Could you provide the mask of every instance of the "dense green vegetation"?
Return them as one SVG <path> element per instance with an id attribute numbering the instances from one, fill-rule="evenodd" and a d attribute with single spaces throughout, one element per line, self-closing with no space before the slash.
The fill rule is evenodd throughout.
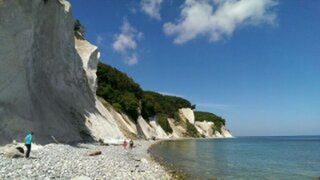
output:
<path id="1" fill-rule="evenodd" d="M 97 72 L 98 80 L 98 84 L 97 95 L 103 98 L 113 106 L 117 111 L 124 112 L 129 115 L 132 119 L 136 120 L 139 115 L 139 109 L 141 108 L 141 114 L 145 119 L 161 114 L 171 118 L 177 118 L 178 109 L 183 108 L 191 108 L 193 107 L 190 102 L 184 99 L 179 97 L 169 96 L 163 95 L 155 92 L 147 91 L 143 91 L 138 84 L 134 82 L 134 80 L 118 70 L 117 69 L 105 64 L 99 63 Z M 140 108 L 140 101 L 142 106 Z"/>
<path id="2" fill-rule="evenodd" d="M 148 117 L 152 117 L 158 114 L 162 114 L 166 115 L 170 118 L 175 118 L 177 115 L 178 110 L 181 108 L 192 108 L 192 106 L 190 102 L 184 99 L 179 97 L 169 96 L 164 95 L 154 92 L 149 91 L 145 91 L 143 94 L 142 105 L 142 116 L 147 119 Z"/>
<path id="3" fill-rule="evenodd" d="M 129 115 L 132 119 L 136 120 L 140 114 L 138 112 L 139 108 L 139 102 L 142 98 L 143 92 L 139 85 L 136 83 L 129 77 L 125 74 L 110 66 L 105 64 L 99 63 L 97 72 L 98 80 L 98 84 L 97 95 L 103 98 L 113 106 L 117 111 L 124 112 Z"/>
<path id="4" fill-rule="evenodd" d="M 213 128 L 214 131 L 219 131 L 221 134 L 221 127 L 225 125 L 225 119 L 222 118 L 212 113 L 206 112 L 195 111 L 195 120 L 198 121 L 209 121 L 213 122 L 215 126 Z"/>
<path id="5" fill-rule="evenodd" d="M 192 105 L 188 100 L 178 97 L 164 95 L 150 91 L 143 91 L 139 85 L 131 78 L 129 76 L 110 66 L 99 62 L 97 71 L 98 83 L 97 95 L 101 97 L 113 106 L 116 111 L 125 113 L 134 120 L 137 120 L 141 109 L 141 115 L 147 120 L 151 117 L 157 117 L 157 121 L 164 131 L 168 133 L 172 133 L 172 129 L 168 121 L 168 118 L 172 118 L 176 120 L 176 123 L 182 123 L 181 125 L 185 126 L 187 131 L 187 135 L 193 137 L 199 137 L 199 134 L 196 128 L 188 122 L 185 124 L 181 121 L 178 111 L 181 108 L 189 108 L 194 109 L 196 105 Z M 212 121 L 215 125 L 214 130 L 220 131 L 221 127 L 226 124 L 224 119 L 211 113 L 205 112 L 195 112 L 195 117 L 196 121 Z"/>

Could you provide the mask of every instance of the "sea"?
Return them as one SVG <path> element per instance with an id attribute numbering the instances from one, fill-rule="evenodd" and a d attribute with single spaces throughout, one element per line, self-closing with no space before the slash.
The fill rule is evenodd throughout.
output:
<path id="1" fill-rule="evenodd" d="M 265 179 L 276 180 L 300 180 L 309 179 L 320 180 L 320 136 L 279 136 L 275 137 L 241 137 L 225 139 L 196 139 L 188 140 L 162 141 L 150 149 L 152 156 L 157 160 L 184 173 L 184 179 L 242 179 L 247 180 L 254 179 L 261 180 Z"/>

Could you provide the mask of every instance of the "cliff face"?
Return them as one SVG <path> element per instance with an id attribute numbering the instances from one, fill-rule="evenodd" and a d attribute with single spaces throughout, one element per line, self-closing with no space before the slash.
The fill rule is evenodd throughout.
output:
<path id="1" fill-rule="evenodd" d="M 95 71 L 98 53 L 95 47 L 84 41 L 77 41 L 77 51 L 76 52 L 73 28 L 74 22 L 69 11 L 70 4 L 63 0 L 51 0 L 46 3 L 42 0 L 5 0 L 0 3 L 0 125 L 0 144 L 7 143 L 14 139 L 23 140 L 25 133 L 31 130 L 35 132 L 37 143 L 46 143 L 52 141 L 52 135 L 59 141 L 64 142 L 94 139 L 102 139 L 109 140 L 123 136 L 112 116 L 95 97 Z"/>
<path id="2" fill-rule="evenodd" d="M 193 109 L 187 108 L 183 108 L 179 110 L 179 116 L 180 116 L 182 120 L 186 122 L 187 121 L 192 124 L 196 123 L 195 122 L 195 116 L 193 111 L 191 110 Z"/>
<path id="3" fill-rule="evenodd" d="M 97 72 L 97 66 L 99 59 L 100 54 L 96 46 L 92 45 L 87 41 L 81 38 L 75 38 L 75 47 L 80 57 L 82 62 L 82 66 L 85 73 L 84 75 L 88 81 L 89 86 L 91 91 L 87 93 L 93 94 L 94 102 L 91 106 L 97 110 L 95 112 L 86 114 L 84 115 L 86 128 L 88 128 L 90 135 L 96 140 L 102 140 L 106 142 L 114 142 L 118 139 L 124 138 L 124 137 L 119 128 L 117 121 L 123 121 L 124 117 L 115 112 L 113 109 L 106 109 L 104 105 L 98 100 L 96 95 L 97 81 L 96 70 Z"/>
<path id="4" fill-rule="evenodd" d="M 184 108 L 179 110 L 179 114 L 181 121 L 176 119 L 168 118 L 168 122 L 173 131 L 172 133 L 166 133 L 157 122 L 157 118 L 152 118 L 148 121 L 143 118 L 144 117 L 139 117 L 137 121 L 137 125 L 133 125 L 135 129 L 138 126 L 141 130 L 142 134 L 135 133 L 130 131 L 137 136 L 141 136 L 147 139 L 155 138 L 159 139 L 182 138 L 189 137 L 187 128 L 186 124 L 187 122 L 193 125 L 197 129 L 199 137 L 212 138 L 226 138 L 233 137 L 229 131 L 223 125 L 219 131 L 215 131 L 213 130 L 215 126 L 213 122 L 204 121 L 204 122 L 195 121 L 195 116 L 193 111 L 189 108 Z M 129 131 L 129 127 L 125 127 L 122 131 Z"/>
<path id="5" fill-rule="evenodd" d="M 86 140 L 100 140 L 117 143 L 124 138 L 158 138 L 162 139 L 171 138 L 179 138 L 188 136 L 187 123 L 194 125 L 200 135 L 204 137 L 231 137 L 230 133 L 222 126 L 220 133 L 212 130 L 213 123 L 202 123 L 196 122 L 194 112 L 189 108 L 180 109 L 178 114 L 181 121 L 173 119 L 168 119 L 168 123 L 172 129 L 172 133 L 165 132 L 158 123 L 156 117 L 148 121 L 140 116 L 136 122 L 132 121 L 127 115 L 116 111 L 109 103 L 96 97 L 97 81 L 97 64 L 99 60 L 99 52 L 96 47 L 82 38 L 75 38 L 73 30 L 74 22 L 70 12 L 70 4 L 64 0 L 50 0 L 45 3 L 43 0 L 0 0 L 0 124 L 0 144 L 8 143 L 13 140 L 22 141 L 27 131 L 35 132 L 35 143 L 50 143 L 54 139 L 61 142 L 68 142 Z"/>

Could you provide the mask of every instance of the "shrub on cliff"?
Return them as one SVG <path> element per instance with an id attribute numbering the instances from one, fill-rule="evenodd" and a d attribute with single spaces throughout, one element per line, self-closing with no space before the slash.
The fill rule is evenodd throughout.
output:
<path id="1" fill-rule="evenodd" d="M 119 98 L 119 103 L 123 109 L 123 111 L 127 113 L 131 117 L 135 120 L 138 119 L 139 113 L 138 111 L 139 107 L 139 101 L 135 95 L 134 93 L 126 92 L 124 92 Z"/>
<path id="2" fill-rule="evenodd" d="M 160 114 L 158 115 L 157 116 L 157 121 L 158 123 L 161 127 L 166 133 L 172 133 L 173 131 L 168 121 L 168 116 L 164 114 Z"/>
<path id="3" fill-rule="evenodd" d="M 139 107 L 139 102 L 142 96 L 142 90 L 138 84 L 136 83 L 129 77 L 125 74 L 110 66 L 100 63 L 99 62 L 97 72 L 98 82 L 97 95 L 101 97 L 114 106 L 114 108 L 118 111 L 120 110 L 128 115 L 134 120 L 138 119 L 139 113 L 138 111 Z"/>
<path id="4" fill-rule="evenodd" d="M 199 133 L 198 131 L 193 124 L 192 124 L 188 121 L 186 121 L 186 130 L 187 136 L 192 137 L 199 137 Z"/>
<path id="5" fill-rule="evenodd" d="M 190 102 L 189 101 L 179 97 L 163 95 L 155 92 L 150 91 L 146 91 L 143 93 L 142 104 L 142 116 L 146 119 L 147 119 L 154 116 L 158 114 L 164 114 L 168 116 L 170 118 L 175 118 L 178 110 L 181 108 L 191 108 L 192 106 Z"/>
<path id="6" fill-rule="evenodd" d="M 198 121 L 205 121 L 212 122 L 214 123 L 213 130 L 216 131 L 220 132 L 221 134 L 221 127 L 224 126 L 225 126 L 225 119 L 222 118 L 212 113 L 206 112 L 195 111 L 195 120 Z"/>
<path id="7" fill-rule="evenodd" d="M 81 24 L 80 20 L 77 19 L 74 23 L 74 31 L 75 35 L 79 35 L 80 34 L 82 36 L 84 36 L 85 32 L 85 27 Z"/>

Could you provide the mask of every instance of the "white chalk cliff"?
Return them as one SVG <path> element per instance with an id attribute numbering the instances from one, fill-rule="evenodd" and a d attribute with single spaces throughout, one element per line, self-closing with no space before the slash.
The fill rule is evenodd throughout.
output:
<path id="1" fill-rule="evenodd" d="M 226 138 L 233 137 L 229 131 L 223 125 L 219 131 L 214 131 L 214 123 L 207 121 L 200 122 L 195 120 L 195 116 L 193 111 L 189 108 L 184 108 L 179 110 L 179 117 L 183 121 L 179 122 L 175 119 L 169 118 L 168 119 L 169 124 L 173 131 L 172 133 L 166 133 L 157 122 L 157 118 L 155 117 L 147 120 L 140 116 L 137 121 L 137 125 L 132 124 L 123 128 L 124 132 L 129 131 L 130 126 L 136 129 L 141 129 L 141 136 L 147 139 L 155 138 L 159 139 L 180 138 L 188 137 L 187 133 L 186 124 L 187 120 L 191 124 L 193 124 L 201 137 L 210 138 Z M 138 131 L 130 131 L 137 136 L 139 136 Z"/>
<path id="2" fill-rule="evenodd" d="M 212 122 L 205 121 L 201 122 L 197 121 L 195 124 L 195 126 L 198 131 L 198 132 L 206 137 L 214 137 L 214 134 L 213 129 L 214 123 Z"/>
<path id="3" fill-rule="evenodd" d="M 179 110 L 179 114 L 182 120 L 187 121 L 189 121 L 189 123 L 194 124 L 195 122 L 195 116 L 193 111 L 191 110 L 193 109 L 187 108 L 183 108 Z"/>
<path id="4" fill-rule="evenodd" d="M 47 143 L 52 141 L 52 136 L 59 141 L 67 142 L 91 139 L 99 139 L 110 140 L 123 137 L 123 134 L 118 127 L 112 116 L 95 97 L 95 72 L 98 55 L 97 48 L 83 40 L 77 41 L 77 51 L 75 47 L 74 33 L 73 31 L 74 21 L 69 11 L 71 5 L 65 0 L 50 0 L 46 3 L 42 0 L 5 0 L 0 2 L 0 121 L 0 144 L 9 143 L 14 139 L 23 140 L 25 133 L 31 130 L 35 132 L 37 143 Z"/>
<path id="5" fill-rule="evenodd" d="M 74 23 L 70 10 L 71 4 L 64 0 L 48 0 L 45 4 L 45 0 L 0 0 L 0 134 L 0 144 L 10 143 L 12 140 L 23 141 L 26 132 L 31 131 L 35 132 L 35 141 L 42 144 L 54 142 L 53 140 L 66 143 L 75 141 L 90 140 L 101 140 L 105 142 L 116 142 L 124 138 L 138 138 L 142 137 L 148 139 L 155 137 L 161 139 L 186 137 L 186 131 L 185 125 L 187 121 L 196 127 L 200 135 L 204 137 L 233 137 L 223 126 L 221 133 L 212 131 L 214 124 L 210 122 L 196 122 L 194 113 L 190 108 L 179 109 L 179 116 L 183 122 L 178 123 L 173 119 L 167 119 L 173 132 L 167 134 L 158 123 L 156 117 L 148 120 L 141 117 L 135 122 L 126 115 L 118 112 L 107 102 L 98 99 L 96 95 L 97 83 L 96 69 L 99 58 L 98 48 L 79 36 L 75 38 L 73 29 Z"/>

